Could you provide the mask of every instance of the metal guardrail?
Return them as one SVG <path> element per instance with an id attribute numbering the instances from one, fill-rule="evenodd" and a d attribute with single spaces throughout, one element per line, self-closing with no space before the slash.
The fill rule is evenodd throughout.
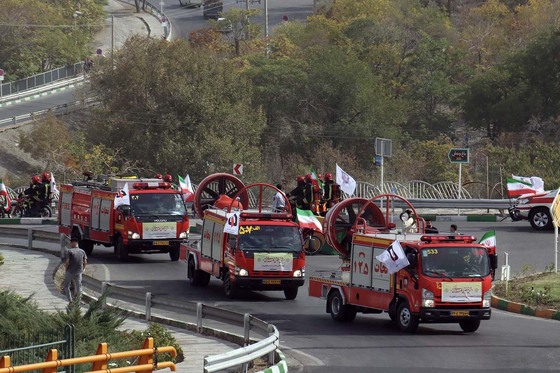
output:
<path id="1" fill-rule="evenodd" d="M 56 373 L 59 367 L 69 367 L 74 365 L 91 363 L 91 368 L 90 373 L 95 373 L 118 372 L 124 373 L 141 372 L 150 372 L 169 367 L 172 371 L 176 371 L 176 367 L 174 363 L 169 361 L 159 362 L 158 359 L 159 354 L 169 354 L 174 358 L 177 354 L 176 349 L 171 346 L 154 347 L 153 337 L 148 337 L 143 344 L 143 348 L 136 350 L 109 353 L 107 343 L 103 343 L 99 344 L 95 355 L 80 357 L 73 357 L 60 360 L 56 349 L 50 349 L 47 357 L 44 362 L 16 366 L 12 366 L 10 356 L 4 356 L 0 357 L 0 373 L 27 372 L 40 370 L 45 373 Z M 137 358 L 136 362 L 130 366 L 112 369 L 107 369 L 108 361 L 114 359 L 133 358 Z"/>
<path id="2" fill-rule="evenodd" d="M 40 117 L 49 113 L 61 114 L 65 114 L 80 110 L 86 107 L 88 107 L 96 104 L 97 101 L 96 98 L 89 98 L 87 99 L 68 103 L 51 107 L 51 108 L 25 114 L 13 117 L 0 120 L 0 126 L 5 125 L 9 125 L 14 126 L 18 124 L 23 124 L 36 119 Z M 0 128 L 0 132 L 3 130 Z"/>
<path id="3" fill-rule="evenodd" d="M 206 356 L 204 362 L 205 372 L 212 372 L 240 365 L 244 365 L 259 357 L 267 355 L 270 363 L 274 365 L 274 353 L 277 349 L 279 337 L 278 330 L 274 326 L 247 313 L 243 314 L 229 310 L 211 306 L 199 302 L 179 301 L 163 296 L 154 296 L 149 292 L 143 294 L 133 290 L 106 282 L 102 282 L 87 276 L 83 276 L 84 287 L 102 294 L 109 289 L 110 296 L 118 301 L 128 300 L 135 304 L 145 302 L 145 318 L 149 321 L 156 319 L 152 315 L 152 308 L 156 306 L 163 306 L 172 307 L 176 310 L 190 312 L 196 317 L 196 330 L 201 334 L 205 326 L 203 320 L 211 320 L 234 326 L 243 327 L 243 343 L 245 347 L 221 355 Z M 64 257 L 65 251 L 69 238 L 56 232 L 47 232 L 31 228 L 26 229 L 0 226 L 0 237 L 27 238 L 28 242 L 27 249 L 34 249 L 34 241 L 60 243 L 60 258 Z M 255 331 L 261 336 L 268 337 L 256 343 L 249 345 L 253 340 L 250 335 L 251 331 Z M 109 304 L 102 305 L 115 307 L 117 306 Z"/>

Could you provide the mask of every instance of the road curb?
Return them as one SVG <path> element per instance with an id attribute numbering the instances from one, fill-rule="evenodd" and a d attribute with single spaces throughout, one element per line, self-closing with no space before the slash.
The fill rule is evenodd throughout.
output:
<path id="1" fill-rule="evenodd" d="M 280 360 L 280 362 L 273 366 L 258 372 L 256 373 L 287 373 L 288 371 L 288 367 L 286 361 L 285 355 L 279 350 L 276 350 L 277 354 Z"/>
<path id="2" fill-rule="evenodd" d="M 513 302 L 493 295 L 491 301 L 491 306 L 498 309 L 514 313 L 537 317 L 548 319 L 552 319 L 560 321 L 560 311 L 552 309 L 542 309 L 525 305 L 525 304 Z"/>

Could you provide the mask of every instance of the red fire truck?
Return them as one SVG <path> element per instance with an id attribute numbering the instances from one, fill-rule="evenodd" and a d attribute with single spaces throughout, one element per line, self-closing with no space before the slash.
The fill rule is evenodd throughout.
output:
<path id="1" fill-rule="evenodd" d="M 60 233 L 78 237 L 80 241 L 79 245 L 90 256 L 95 244 L 107 247 L 114 246 L 114 251 L 120 260 L 126 260 L 129 254 L 144 253 L 169 253 L 171 261 L 178 261 L 180 254 L 179 244 L 189 236 L 189 221 L 186 208 L 180 192 L 171 188 L 171 184 L 157 179 L 127 178 L 109 178 L 106 183 L 90 181 L 78 181 L 60 187 L 58 224 Z M 115 196 L 124 189 L 127 184 L 130 204 L 125 204 L 114 208 Z"/>
<path id="2" fill-rule="evenodd" d="M 458 323 L 464 332 L 475 332 L 483 320 L 491 319 L 490 307 L 492 282 L 497 263 L 495 248 L 488 248 L 475 242 L 475 236 L 440 234 L 424 234 L 425 221 L 417 215 L 413 206 L 402 197 L 386 194 L 371 199 L 351 198 L 340 203 L 328 212 L 324 221 L 327 242 L 339 252 L 343 261 L 341 270 L 325 275 L 309 277 L 309 295 L 326 299 L 326 311 L 336 321 L 352 321 L 358 312 L 367 313 L 378 313 L 387 312 L 391 320 L 397 323 L 400 329 L 407 332 L 414 332 L 420 323 Z M 400 243 L 403 255 L 409 264 L 393 274 L 389 273 L 387 266 L 377 258 L 396 242 Z M 413 211 L 415 232 L 404 234 L 391 221 L 391 210 L 396 206 L 404 207 Z M 392 251 L 391 260 L 399 260 Z M 379 206 L 386 209 L 384 214 Z"/>
<path id="3" fill-rule="evenodd" d="M 305 274 L 305 257 L 299 225 L 293 221 L 289 204 L 286 200 L 286 212 L 274 213 L 271 208 L 272 197 L 279 191 L 274 186 L 260 183 L 246 186 L 237 178 L 228 174 L 215 174 L 207 177 L 199 185 L 195 194 L 195 210 L 199 217 L 203 219 L 201 240 L 181 245 L 181 258 L 187 262 L 187 277 L 192 286 L 205 286 L 209 284 L 210 278 L 214 276 L 222 281 L 224 291 L 227 297 L 235 299 L 243 289 L 260 290 L 283 290 L 286 299 L 296 299 L 298 288 L 304 284 Z"/>

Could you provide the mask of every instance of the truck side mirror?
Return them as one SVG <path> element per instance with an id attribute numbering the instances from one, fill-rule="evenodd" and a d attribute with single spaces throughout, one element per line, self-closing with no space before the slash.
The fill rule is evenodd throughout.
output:
<path id="1" fill-rule="evenodd" d="M 493 255 L 489 255 L 490 261 L 490 267 L 493 271 L 494 270 L 497 268 L 498 264 L 498 259 L 497 254 L 491 254 Z"/>
<path id="2" fill-rule="evenodd" d="M 416 267 L 417 261 L 417 255 L 415 253 L 411 252 L 406 255 L 407 259 L 409 262 L 411 267 Z"/>

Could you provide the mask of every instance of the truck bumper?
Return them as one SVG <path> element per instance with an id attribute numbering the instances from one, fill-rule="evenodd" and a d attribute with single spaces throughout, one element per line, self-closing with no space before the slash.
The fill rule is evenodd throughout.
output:
<path id="1" fill-rule="evenodd" d="M 128 240 L 129 253 L 168 253 L 170 250 L 175 249 L 179 250 L 179 246 L 184 241 L 181 239 L 173 239 L 169 240 Z"/>
<path id="2" fill-rule="evenodd" d="M 491 316 L 491 308 L 461 308 L 457 309 L 439 308 L 424 308 L 420 310 L 420 318 L 422 322 L 445 323 L 454 323 L 462 320 L 473 319 L 488 320 Z"/>
<path id="3" fill-rule="evenodd" d="M 304 285 L 305 279 L 303 278 L 268 278 L 264 279 L 262 278 L 240 277 L 236 277 L 235 285 L 240 288 L 258 290 L 282 290 L 288 288 L 299 287 Z"/>

